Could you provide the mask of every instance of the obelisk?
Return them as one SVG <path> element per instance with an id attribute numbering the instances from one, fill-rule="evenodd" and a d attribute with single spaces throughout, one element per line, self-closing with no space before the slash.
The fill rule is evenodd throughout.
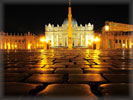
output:
<path id="1" fill-rule="evenodd" d="M 69 0 L 69 4 L 68 13 L 68 49 L 72 49 L 72 21 L 70 20 L 72 20 L 71 7 L 71 0 Z"/>

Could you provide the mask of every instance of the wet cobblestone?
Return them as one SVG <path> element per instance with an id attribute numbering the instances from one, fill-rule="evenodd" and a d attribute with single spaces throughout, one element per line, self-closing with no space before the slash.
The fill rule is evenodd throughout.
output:
<path id="1" fill-rule="evenodd" d="M 123 95 L 129 96 L 129 93 L 122 91 L 128 91 L 133 84 L 131 80 L 133 75 L 133 55 L 131 50 L 100 50 L 78 49 L 69 50 L 65 49 L 50 49 L 52 50 L 43 51 L 45 50 L 28 51 L 22 50 L 24 51 L 0 51 L 1 52 L 3 52 L 4 60 L 3 58 L 4 80 L 4 94 L 5 96 L 12 95 L 20 95 L 21 97 L 25 95 L 34 96 L 40 96 L 40 95 L 44 97 L 51 96 L 57 96 L 57 95 L 61 97 L 64 96 L 86 96 L 91 99 L 88 100 L 97 100 L 98 98 L 102 98 L 114 96 L 114 94 Z"/>

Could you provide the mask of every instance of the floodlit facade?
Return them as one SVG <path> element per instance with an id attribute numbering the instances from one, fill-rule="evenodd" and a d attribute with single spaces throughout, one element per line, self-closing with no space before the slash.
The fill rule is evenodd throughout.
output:
<path id="1" fill-rule="evenodd" d="M 74 19 L 72 19 L 72 42 L 73 47 L 83 47 L 97 49 L 128 49 L 133 48 L 133 25 L 126 24 L 113 22 L 106 21 L 101 33 L 94 33 L 93 29 L 93 25 L 89 23 L 88 25 L 82 26 L 83 25 L 78 26 L 77 21 Z M 57 25 L 55 28 L 55 26 L 50 24 L 45 26 L 46 30 L 45 35 L 46 33 L 46 38 L 43 37 L 45 36 L 38 36 L 33 34 L 29 32 L 24 34 L 18 34 L 20 33 L 14 34 L 9 34 L 4 32 L 0 32 L 0 49 L 13 49 L 11 50 L 18 49 L 32 49 L 45 48 L 46 44 L 45 43 L 49 44 L 49 47 L 55 47 L 57 46 L 68 47 L 68 21 L 66 18 L 65 20 L 62 25 L 62 26 Z"/>
<path id="2" fill-rule="evenodd" d="M 101 34 L 94 34 L 94 25 L 90 23 L 86 24 L 83 26 L 82 24 L 78 25 L 78 23 L 73 17 L 72 19 L 71 7 L 71 3 L 69 0 L 68 16 L 69 17 L 65 19 L 61 26 L 57 25 L 58 26 L 55 26 L 52 24 L 45 25 L 45 36 L 42 37 L 38 36 L 35 35 L 29 32 L 23 35 L 17 34 L 18 35 L 13 34 L 9 35 L 8 33 L 1 32 L 0 35 L 0 49 L 35 49 L 42 48 L 47 49 L 53 47 L 51 48 L 60 47 L 64 47 L 70 49 L 71 49 L 74 47 L 82 47 L 94 49 L 116 49 L 120 48 L 128 49 L 133 48 L 133 25 L 126 24 L 113 22 L 106 21 L 105 24 L 105 25 L 102 29 L 102 30 Z"/>
<path id="3" fill-rule="evenodd" d="M 49 40 L 50 40 L 51 47 L 69 47 L 67 48 L 72 49 L 72 47 L 86 47 L 90 46 L 92 49 L 92 45 L 91 44 L 94 38 L 94 30 L 93 32 L 94 27 L 93 24 L 88 23 L 87 25 L 86 23 L 84 27 L 81 23 L 79 27 L 77 21 L 73 18 L 72 17 L 71 5 L 71 1 L 69 1 L 68 14 L 68 18 L 66 18 L 61 26 L 57 25 L 58 26 L 51 25 L 50 23 L 47 25 L 45 25 L 45 31 L 46 39 Z"/>
<path id="4" fill-rule="evenodd" d="M 120 48 L 128 49 L 133 48 L 133 25 L 126 24 L 113 22 L 106 21 L 105 24 L 105 25 L 102 30 L 101 39 L 102 40 L 100 45 L 102 49 L 122 49 Z"/>
<path id="5" fill-rule="evenodd" d="M 79 27 L 77 22 L 73 17 L 72 19 L 71 8 L 71 3 L 69 0 L 68 17 L 69 18 L 66 18 L 61 26 L 57 25 L 58 26 L 55 26 L 52 24 L 45 25 L 45 40 L 44 37 L 40 38 L 42 37 L 36 36 L 34 35 L 29 32 L 23 36 L 24 35 L 10 35 L 7 33 L 0 33 L 0 49 L 33 49 L 42 48 L 46 48 L 46 46 L 51 47 L 66 47 L 70 48 L 75 47 L 86 47 L 93 48 L 94 34 L 94 28 L 93 24 L 87 23 L 84 27 L 81 23 Z M 39 39 L 41 38 L 41 40 Z"/>
<path id="6" fill-rule="evenodd" d="M 94 28 L 93 24 L 88 23 L 84 27 L 81 23 L 79 27 L 77 22 L 73 17 L 72 19 L 72 46 L 75 47 L 80 46 L 84 47 L 88 47 L 90 41 L 91 44 L 91 42 L 94 38 Z M 45 29 L 46 39 L 51 41 L 51 46 L 53 47 L 60 46 L 64 47 L 68 47 L 68 19 L 65 19 L 62 25 L 63 26 L 56 25 L 58 26 L 55 26 L 52 24 L 45 25 Z"/>
<path id="7" fill-rule="evenodd" d="M 11 50 L 18 49 L 32 49 L 43 48 L 44 46 L 44 44 L 40 41 L 40 37 L 39 36 L 35 36 L 35 35 L 29 32 L 24 34 L 25 35 L 21 34 L 17 33 L 18 34 L 13 33 L 15 34 L 10 34 L 10 35 L 7 33 L 1 32 L 0 35 L 0 49 L 13 49 Z"/>

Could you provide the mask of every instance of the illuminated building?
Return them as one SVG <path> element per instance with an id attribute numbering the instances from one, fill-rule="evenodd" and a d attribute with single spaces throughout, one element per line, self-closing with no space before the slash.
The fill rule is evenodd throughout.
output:
<path id="1" fill-rule="evenodd" d="M 101 38 L 102 38 L 101 44 L 101 48 L 104 49 L 116 49 L 123 48 L 128 49 L 133 47 L 133 37 L 132 39 L 133 35 L 133 25 L 126 24 L 113 22 L 106 21 L 105 24 L 104 28 L 103 26 Z"/>
<path id="2" fill-rule="evenodd" d="M 52 24 L 45 25 L 45 31 L 46 39 L 51 41 L 51 47 L 56 47 L 57 45 L 57 47 L 61 46 L 63 47 L 67 47 L 72 48 L 70 47 L 75 47 L 79 46 L 86 47 L 90 46 L 91 49 L 93 46 L 94 45 L 89 45 L 93 42 L 94 36 L 94 28 L 93 24 L 88 23 L 87 25 L 86 23 L 84 27 L 81 23 L 79 27 L 77 21 L 73 18 L 72 17 L 71 10 L 70 1 L 69 3 L 68 14 L 68 18 L 66 18 L 61 26 L 57 25 L 58 26 L 55 26 Z"/>
<path id="3" fill-rule="evenodd" d="M 23 34 L 16 33 L 18 34 L 16 36 L 14 32 L 14 34 L 10 34 L 10 35 L 7 33 L 1 32 L 0 35 L 0 49 L 32 49 L 43 48 L 44 44 L 40 41 L 40 37 L 39 36 L 35 36 L 35 35 L 29 32 L 28 31 L 28 35 L 26 32 L 23 36 Z"/>
<path id="4" fill-rule="evenodd" d="M 106 21 L 105 24 L 105 25 L 102 29 L 102 30 L 101 34 L 94 33 L 94 28 L 93 24 L 88 23 L 83 26 L 82 24 L 78 25 L 78 22 L 73 18 L 72 17 L 70 2 L 69 3 L 68 14 L 68 18 L 65 19 L 61 26 L 60 27 L 57 23 L 57 27 L 52 24 L 45 25 L 45 37 L 35 36 L 37 35 L 32 34 L 29 32 L 23 35 L 21 34 L 14 35 L 16 34 L 10 34 L 2 32 L 0 34 L 0 49 L 35 49 L 42 48 L 46 49 L 49 47 L 66 47 L 70 48 L 75 47 L 81 47 L 97 49 L 110 49 L 127 48 L 132 48 L 133 46 L 133 38 L 132 40 L 133 34 L 133 25 L 126 24 L 113 22 Z"/>
<path id="5" fill-rule="evenodd" d="M 81 23 L 79 27 L 77 21 L 73 18 L 72 18 L 70 2 L 69 3 L 68 14 L 68 18 L 65 19 L 62 25 L 63 26 L 56 25 L 58 26 L 50 25 L 52 24 L 45 25 L 45 34 L 46 40 L 42 39 L 40 40 L 41 37 L 33 35 L 29 31 L 28 34 L 23 35 L 17 34 L 18 35 L 13 34 L 9 35 L 8 33 L 1 32 L 0 35 L 0 49 L 28 49 L 47 48 L 43 45 L 46 45 L 46 41 L 48 45 L 48 46 L 53 47 L 61 47 L 59 46 L 66 47 L 70 47 L 68 48 L 77 47 L 86 47 L 93 48 L 94 34 L 94 30 L 93 32 L 94 27 L 93 24 L 87 23 L 84 27 Z"/>

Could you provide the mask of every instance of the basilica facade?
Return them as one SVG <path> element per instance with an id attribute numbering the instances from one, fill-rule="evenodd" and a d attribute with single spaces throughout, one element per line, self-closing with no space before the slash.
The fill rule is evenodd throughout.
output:
<path id="1" fill-rule="evenodd" d="M 58 26 L 55 26 L 52 24 L 45 25 L 45 35 L 47 40 L 50 40 L 51 46 L 52 47 L 68 47 L 68 18 L 66 18 L 61 26 L 57 25 Z M 73 18 L 72 19 L 72 46 L 75 47 L 88 47 L 88 46 L 91 42 L 91 41 L 94 37 L 94 28 L 93 24 L 88 23 L 87 25 L 86 23 L 84 27 L 81 23 L 78 27 L 78 25 L 77 21 Z"/>

